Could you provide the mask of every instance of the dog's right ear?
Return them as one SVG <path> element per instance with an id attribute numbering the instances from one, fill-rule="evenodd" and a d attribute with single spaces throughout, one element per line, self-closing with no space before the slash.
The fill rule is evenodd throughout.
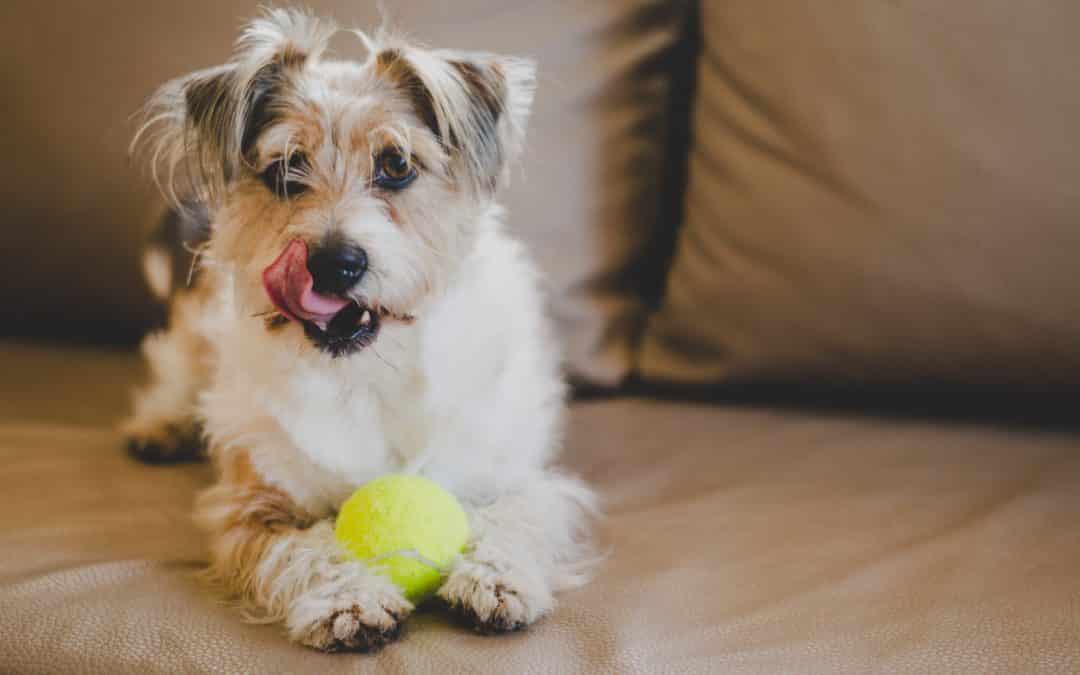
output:
<path id="1" fill-rule="evenodd" d="M 150 165 L 155 180 L 169 199 L 177 204 L 188 192 L 212 207 L 228 185 L 251 161 L 253 147 L 260 134 L 279 114 L 294 77 L 319 58 L 336 29 L 334 25 L 306 13 L 294 10 L 274 9 L 248 24 L 238 40 L 233 58 L 224 65 L 199 71 L 169 82 L 156 92 L 147 105 L 145 120 L 136 135 L 132 147 L 146 147 L 150 153 Z"/>
<path id="2" fill-rule="evenodd" d="M 471 187 L 479 193 L 493 194 L 507 178 L 509 165 L 520 153 L 535 88 L 535 63 L 529 60 L 484 53 L 443 50 L 433 51 L 390 45 L 377 52 L 374 59 L 376 74 L 406 95 L 418 116 L 458 164 Z"/>

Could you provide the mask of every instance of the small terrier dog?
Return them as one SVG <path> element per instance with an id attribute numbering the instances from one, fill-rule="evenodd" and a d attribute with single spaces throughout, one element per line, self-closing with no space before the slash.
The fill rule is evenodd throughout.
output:
<path id="1" fill-rule="evenodd" d="M 217 482 L 197 499 L 196 516 L 211 538 L 209 575 L 262 620 L 283 622 L 293 640 L 326 651 L 376 649 L 394 638 L 413 607 L 390 581 L 345 555 L 332 534 L 335 511 L 357 486 L 388 472 L 413 472 L 429 477 L 460 498 L 469 513 L 474 539 L 449 571 L 437 596 L 484 633 L 520 630 L 552 610 L 555 592 L 583 583 L 591 556 L 586 529 L 596 499 L 585 483 L 551 466 L 560 444 L 565 391 L 553 332 L 544 317 L 537 273 L 518 243 L 503 232 L 496 196 L 520 150 L 534 89 L 533 63 L 485 53 L 423 50 L 381 31 L 373 37 L 355 31 L 369 53 L 363 63 L 321 59 L 335 26 L 304 12 L 275 9 L 246 25 L 230 62 L 168 82 L 154 95 L 135 143 L 150 150 L 156 179 L 178 207 L 165 229 L 189 239 L 205 238 L 195 280 L 168 287 L 187 272 L 158 244 L 144 260 L 152 288 L 172 296 L 168 328 L 144 341 L 153 381 L 136 395 L 135 413 L 125 428 L 132 452 L 148 460 L 176 460 L 195 447 L 205 447 L 217 468 Z M 201 206 L 182 205 L 186 192 Z"/>

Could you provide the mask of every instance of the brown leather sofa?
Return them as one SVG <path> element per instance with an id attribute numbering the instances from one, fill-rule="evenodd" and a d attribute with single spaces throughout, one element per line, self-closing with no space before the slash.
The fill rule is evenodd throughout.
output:
<path id="1" fill-rule="evenodd" d="M 533 55 L 542 67 L 529 154 L 507 198 L 515 230 L 530 243 L 548 276 L 570 375 L 580 387 L 570 415 L 564 462 L 599 487 L 607 515 L 596 527 L 609 556 L 595 582 L 564 597 L 555 613 L 526 633 L 494 638 L 472 634 L 435 607 L 411 620 L 407 638 L 375 655 L 320 655 L 288 643 L 276 626 L 251 625 L 192 578 L 204 559 L 204 543 L 187 517 L 193 496 L 210 479 L 207 465 L 145 466 L 126 457 L 114 428 L 142 371 L 132 341 L 159 317 L 138 277 L 139 240 L 162 206 L 126 156 L 130 114 L 161 80 L 224 59 L 237 24 L 255 8 L 245 2 L 15 3 L 0 6 L 6 102 L 2 255 L 0 397 L 0 673 L 460 672 L 655 673 L 1080 672 L 1080 326 L 1080 160 L 1071 131 L 1080 103 L 1074 79 L 1076 7 L 1071 2 L 924 4 L 863 0 L 810 4 L 625 0 L 403 2 L 392 9 L 398 23 L 429 43 Z M 328 0 L 313 5 L 347 23 L 376 24 L 372 7 Z"/>

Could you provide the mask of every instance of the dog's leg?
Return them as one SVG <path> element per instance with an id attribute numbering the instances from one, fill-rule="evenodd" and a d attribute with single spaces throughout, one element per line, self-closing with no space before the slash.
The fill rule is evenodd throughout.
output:
<path id="1" fill-rule="evenodd" d="M 147 337 L 141 346 L 153 378 L 148 386 L 136 392 L 134 414 L 123 426 L 129 450 L 135 457 L 148 462 L 168 462 L 195 459 L 202 455 L 201 429 L 195 414 L 196 398 L 209 379 L 209 346 L 199 330 L 199 324 L 211 293 L 211 278 L 199 269 L 197 251 L 205 246 L 210 234 L 210 218 L 206 208 L 188 198 L 180 208 L 168 209 L 158 224 L 143 256 L 144 272 L 149 288 L 160 300 L 169 302 L 169 320 L 167 329 Z"/>
<path id="2" fill-rule="evenodd" d="M 595 497 L 585 484 L 569 476 L 547 472 L 516 491 L 503 494 L 490 504 L 472 509 L 470 515 L 474 537 L 471 548 L 456 563 L 438 594 L 450 607 L 460 613 L 477 630 L 484 633 L 500 633 L 522 629 L 548 613 L 554 606 L 554 593 L 585 583 L 593 558 L 585 537 L 586 518 L 595 510 Z"/>
<path id="3" fill-rule="evenodd" d="M 150 370 L 151 379 L 149 385 L 135 392 L 133 415 L 121 426 L 131 454 L 140 460 L 153 463 L 185 461 L 202 456 L 201 429 L 196 416 L 197 397 L 209 379 L 209 346 L 197 329 L 197 322 L 208 292 L 204 287 L 197 287 L 177 294 L 171 303 L 168 329 L 147 336 L 141 346 Z"/>
<path id="4" fill-rule="evenodd" d="M 306 514 L 282 491 L 262 483 L 251 468 L 245 453 L 234 453 L 222 462 L 223 481 L 200 495 L 196 510 L 197 518 L 211 534 L 211 564 L 207 576 L 247 603 L 257 620 L 284 621 L 292 640 L 324 651 L 375 650 L 398 637 L 402 623 L 413 607 L 389 579 L 372 573 L 361 563 L 347 559 L 334 538 L 332 522 Z"/>

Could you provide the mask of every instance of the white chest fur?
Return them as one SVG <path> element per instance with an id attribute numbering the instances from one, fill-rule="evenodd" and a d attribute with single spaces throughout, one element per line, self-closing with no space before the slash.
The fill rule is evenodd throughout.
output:
<path id="1" fill-rule="evenodd" d="M 422 451 L 427 443 L 424 409 L 425 380 L 417 370 L 409 349 L 396 348 L 386 355 L 371 353 L 346 361 L 339 359 L 329 368 L 309 368 L 290 372 L 279 388 L 265 392 L 264 405 L 285 431 L 296 448 L 315 464 L 356 486 L 383 473 L 401 468 Z M 385 350 L 379 346 L 368 349 Z"/>
<path id="2" fill-rule="evenodd" d="M 243 446 L 248 449 L 253 463 L 267 481 L 280 486 L 310 511 L 320 513 L 335 508 L 353 489 L 374 477 L 406 467 L 429 444 L 424 401 L 428 383 L 418 367 L 416 332 L 391 324 L 384 325 L 379 341 L 366 353 L 336 360 L 310 349 L 297 329 L 295 336 L 267 335 L 244 323 L 219 334 L 219 366 L 214 383 L 202 405 L 209 430 L 218 444 Z"/>

